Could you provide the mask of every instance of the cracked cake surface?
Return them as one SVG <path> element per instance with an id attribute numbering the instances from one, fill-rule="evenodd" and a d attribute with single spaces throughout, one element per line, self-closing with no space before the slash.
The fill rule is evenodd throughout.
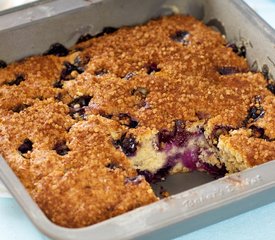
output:
<path id="1" fill-rule="evenodd" d="M 149 183 L 158 180 L 168 174 L 190 171 L 204 171 L 217 177 L 236 172 L 275 159 L 275 115 L 274 110 L 275 102 L 273 81 L 264 74 L 250 71 L 245 55 L 245 47 L 228 43 L 222 35 L 190 16 L 173 15 L 152 20 L 145 24 L 132 27 L 123 27 L 119 29 L 105 28 L 103 33 L 94 36 L 88 35 L 82 36 L 76 44 L 69 49 L 58 43 L 54 44 L 40 56 L 33 56 L 10 64 L 0 61 L 0 152 L 27 189 L 32 197 L 50 220 L 59 225 L 67 227 L 84 227 L 107 219 L 158 200 Z"/>

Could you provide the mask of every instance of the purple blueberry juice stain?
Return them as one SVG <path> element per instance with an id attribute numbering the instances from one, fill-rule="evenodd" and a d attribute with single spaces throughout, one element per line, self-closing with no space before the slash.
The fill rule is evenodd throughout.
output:
<path id="1" fill-rule="evenodd" d="M 189 169 L 193 171 L 196 170 L 197 170 L 197 164 L 199 160 L 199 151 L 198 147 L 196 147 L 193 149 L 187 150 L 182 153 L 181 158 L 182 164 Z"/>

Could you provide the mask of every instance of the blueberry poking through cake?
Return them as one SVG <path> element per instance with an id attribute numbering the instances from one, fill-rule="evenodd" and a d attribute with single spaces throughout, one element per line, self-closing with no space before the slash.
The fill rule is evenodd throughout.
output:
<path id="1" fill-rule="evenodd" d="M 74 78 L 79 74 L 83 73 L 84 71 L 85 70 L 81 67 L 79 67 L 70 63 L 70 62 L 65 61 L 64 63 L 64 67 L 62 71 L 60 76 L 60 80 L 70 80 Z"/>
<path id="2" fill-rule="evenodd" d="M 244 125 L 246 125 L 250 123 L 255 122 L 260 118 L 263 118 L 265 114 L 265 112 L 262 106 L 261 105 L 262 100 L 261 96 L 256 96 L 253 101 L 254 101 L 251 106 L 248 110 L 248 113 L 244 121 Z"/>
<path id="3" fill-rule="evenodd" d="M 146 65 L 147 73 L 148 74 L 152 74 L 156 72 L 159 72 L 161 70 L 155 62 L 151 63 L 150 63 Z"/>
<path id="4" fill-rule="evenodd" d="M 66 144 L 66 141 L 61 141 L 59 142 L 58 142 L 54 145 L 53 150 L 55 150 L 57 154 L 63 156 L 67 154 L 68 154 L 68 153 L 70 150 Z"/>
<path id="5" fill-rule="evenodd" d="M 6 68 L 7 66 L 6 62 L 5 62 L 2 60 L 0 60 L 0 70 L 2 68 Z"/>
<path id="6" fill-rule="evenodd" d="M 170 37 L 173 41 L 181 43 L 185 45 L 188 44 L 189 40 L 188 42 L 188 39 L 190 35 L 188 31 L 180 30 L 178 31 L 177 31 L 172 35 Z"/>
<path id="7" fill-rule="evenodd" d="M 125 113 L 121 113 L 118 115 L 119 121 L 121 124 L 126 126 L 130 128 L 136 128 L 138 125 L 138 121 L 134 120 L 131 116 Z"/>
<path id="8" fill-rule="evenodd" d="M 127 156 L 134 156 L 136 152 L 138 143 L 133 135 L 126 136 L 126 134 L 124 134 L 120 139 L 115 141 L 114 144 L 117 147 L 121 148 L 121 149 L 125 154 Z"/>
<path id="9" fill-rule="evenodd" d="M 18 151 L 22 153 L 23 154 L 27 153 L 28 151 L 32 151 L 33 147 L 33 143 L 30 139 L 26 138 L 20 146 L 18 147 Z"/>
<path id="10" fill-rule="evenodd" d="M 56 44 L 52 44 L 48 50 L 43 54 L 46 55 L 54 55 L 60 57 L 67 56 L 69 54 L 69 50 L 63 45 L 59 43 L 54 43 Z"/>
<path id="11" fill-rule="evenodd" d="M 235 67 L 219 67 L 218 70 L 219 74 L 222 75 L 229 75 L 238 73 L 242 72 L 241 70 Z"/>
<path id="12" fill-rule="evenodd" d="M 238 56 L 243 57 L 245 58 L 246 56 L 246 47 L 243 45 L 238 46 L 234 43 L 228 43 L 226 46 L 232 49 L 232 51 L 238 55 Z"/>
<path id="13" fill-rule="evenodd" d="M 22 81 L 25 81 L 25 75 L 23 74 L 19 74 L 17 75 L 16 75 L 15 79 L 9 82 L 7 82 L 7 85 L 11 86 L 14 85 L 18 86 Z"/>
<path id="14" fill-rule="evenodd" d="M 90 40 L 93 36 L 91 34 L 87 33 L 88 34 L 84 34 L 79 37 L 76 43 L 76 44 L 84 42 Z"/>
<path id="15" fill-rule="evenodd" d="M 17 112 L 18 113 L 24 110 L 30 106 L 30 105 L 22 103 L 23 104 L 20 104 L 16 106 L 12 109 L 13 112 Z"/>
<path id="16" fill-rule="evenodd" d="M 74 118 L 76 119 L 81 118 L 85 118 L 85 107 L 87 107 L 88 106 L 90 101 L 93 98 L 90 96 L 82 96 L 75 99 L 70 103 L 69 102 L 70 111 L 70 115 Z"/>

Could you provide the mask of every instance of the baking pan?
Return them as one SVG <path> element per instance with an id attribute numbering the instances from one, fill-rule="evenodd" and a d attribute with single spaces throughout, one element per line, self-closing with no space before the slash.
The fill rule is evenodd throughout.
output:
<path id="1" fill-rule="evenodd" d="M 75 43 L 79 36 L 84 33 L 97 34 L 106 26 L 116 27 L 133 25 L 143 23 L 157 16 L 175 13 L 190 14 L 223 33 L 229 41 L 245 44 L 247 51 L 247 58 L 253 70 L 261 71 L 262 67 L 269 70 L 270 75 L 275 74 L 275 34 L 273 29 L 260 18 L 245 4 L 238 0 L 225 1 L 213 0 L 154 0 L 150 1 L 142 0 L 58 0 L 54 1 L 45 1 L 30 7 L 5 14 L 0 16 L 0 58 L 9 62 L 31 55 L 42 53 L 54 42 L 59 42 L 69 47 Z M 271 202 L 275 199 L 275 161 L 270 162 L 239 173 L 215 180 L 208 175 L 200 173 L 179 174 L 169 177 L 167 181 L 154 186 L 157 192 L 161 184 L 174 195 L 168 198 L 85 228 L 75 229 L 70 229 L 58 226 L 49 221 L 31 198 L 18 179 L 4 160 L 0 157 L 0 176 L 4 183 L 32 221 L 41 232 L 53 239 L 79 240 L 92 239 L 167 239 L 181 235 L 240 213 Z"/>

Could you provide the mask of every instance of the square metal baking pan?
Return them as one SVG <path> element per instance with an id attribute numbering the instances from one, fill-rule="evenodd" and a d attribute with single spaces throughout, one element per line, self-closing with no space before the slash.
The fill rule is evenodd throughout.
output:
<path id="1" fill-rule="evenodd" d="M 154 17 L 175 13 L 190 14 L 202 20 L 207 24 L 216 28 L 224 34 L 229 41 L 243 43 L 246 47 L 248 60 L 253 70 L 261 70 L 263 65 L 268 66 L 271 75 L 275 73 L 275 31 L 253 12 L 246 4 L 239 0 L 224 1 L 214 0 L 154 0 L 150 1 L 142 0 L 56 0 L 40 2 L 26 8 L 0 15 L 0 58 L 9 62 L 31 55 L 44 52 L 52 43 L 59 42 L 69 47 L 73 45 L 81 34 L 88 33 L 95 34 L 101 31 L 106 26 L 116 27 L 133 25 L 143 23 Z M 214 181 L 209 176 L 199 173 L 181 174 L 170 177 L 164 186 L 174 194 L 168 198 L 85 228 L 75 229 L 64 228 L 56 225 L 49 221 L 31 198 L 23 186 L 3 158 L 0 158 L 0 176 L 2 180 L 37 228 L 43 233 L 53 239 L 79 240 L 92 239 L 167 239 L 178 236 L 243 212 L 271 202 L 275 199 L 275 161 L 270 162 Z"/>

